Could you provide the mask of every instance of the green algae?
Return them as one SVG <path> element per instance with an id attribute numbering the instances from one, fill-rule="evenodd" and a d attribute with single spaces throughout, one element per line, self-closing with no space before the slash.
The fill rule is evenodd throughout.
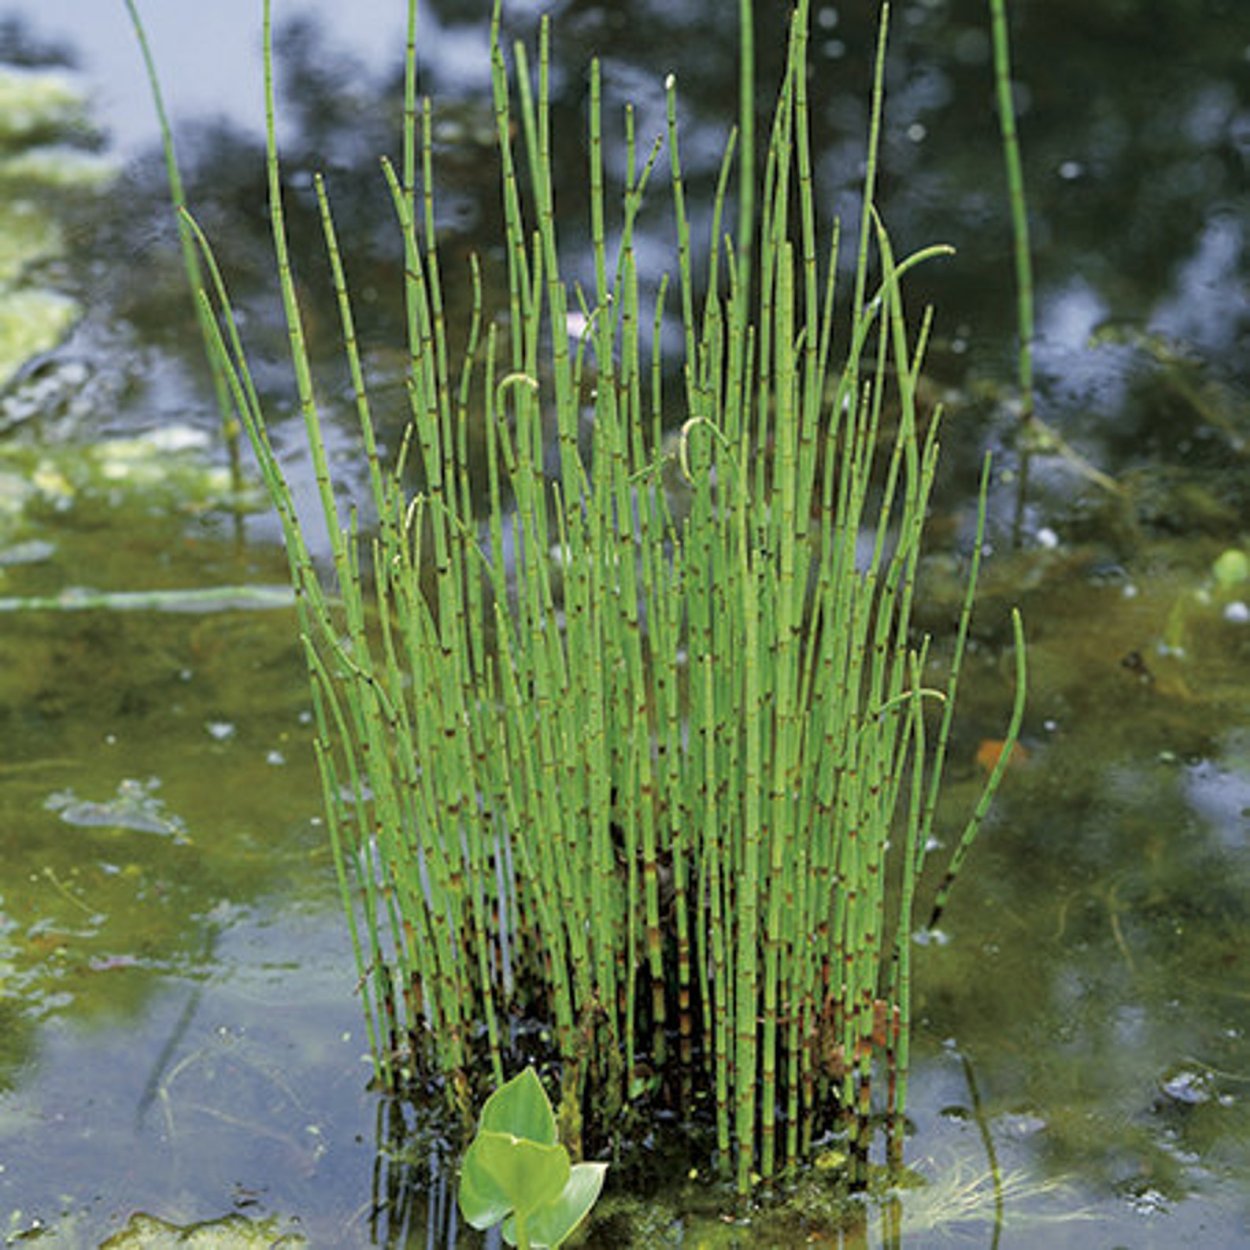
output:
<path id="1" fill-rule="evenodd" d="M 180 1226 L 148 1214 L 139 1213 L 132 1216 L 124 1229 L 101 1244 L 100 1250 L 277 1250 L 281 1247 L 305 1246 L 309 1243 L 302 1234 L 284 1228 L 283 1222 L 275 1219 L 253 1220 L 238 1214 L 232 1214 L 221 1219 Z"/>
<path id="2" fill-rule="evenodd" d="M 60 189 L 78 192 L 104 190 L 115 180 L 117 173 L 116 165 L 109 156 L 87 151 L 62 143 L 53 143 L 27 149 L 7 157 L 0 164 L 0 187 L 37 187 L 46 190 Z"/>
<path id="3" fill-rule="evenodd" d="M 15 200 L 7 199 L 0 201 L 0 287 L 11 285 L 19 279 L 28 266 L 61 253 L 64 247 L 62 232 L 55 220 L 42 211 L 34 201 L 24 198 Z M 0 161 L 0 175 L 5 167 L 5 162 Z"/>
<path id="4" fill-rule="evenodd" d="M 205 433 L 188 426 L 174 425 L 129 437 L 49 445 L 40 438 L 14 439 L 0 444 L 0 565 L 26 563 L 51 556 L 56 547 L 55 525 L 71 517 L 81 523 L 116 527 L 154 516 L 192 517 L 217 510 L 233 510 L 247 503 L 234 495 L 228 469 L 211 458 L 211 441 Z"/>
<path id="5" fill-rule="evenodd" d="M 18 288 L 0 292 L 0 386 L 9 381 L 27 359 L 52 349 L 64 338 L 82 313 L 77 301 L 56 291 L 34 288 Z"/>
<path id="6" fill-rule="evenodd" d="M 100 827 L 169 836 L 177 843 L 186 843 L 186 825 L 180 816 L 167 810 L 165 802 L 156 793 L 161 784 L 159 778 L 143 780 L 125 778 L 120 782 L 114 795 L 102 801 L 83 799 L 71 788 L 48 795 L 44 805 L 47 810 L 57 812 L 62 820 L 69 825 L 87 828 Z"/>
<path id="7" fill-rule="evenodd" d="M 52 207 L 52 197 L 81 196 L 105 189 L 115 173 L 107 159 L 74 147 L 69 140 L 92 137 L 87 121 L 87 98 L 81 82 L 67 72 L 0 66 L 0 188 L 6 193 L 0 201 L 0 391 L 29 359 L 50 350 L 63 340 L 83 313 L 80 303 L 65 293 L 40 284 L 31 271 L 65 256 L 65 244 L 58 218 L 65 205 Z"/>
<path id="8" fill-rule="evenodd" d="M 86 91 L 80 78 L 67 71 L 56 69 L 36 69 L 9 65 L 0 67 L 0 148 L 27 145 L 50 136 L 76 131 L 83 133 L 88 131 Z"/>

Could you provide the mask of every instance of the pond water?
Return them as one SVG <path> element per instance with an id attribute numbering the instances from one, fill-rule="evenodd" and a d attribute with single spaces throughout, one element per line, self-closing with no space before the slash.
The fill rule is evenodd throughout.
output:
<path id="1" fill-rule="evenodd" d="M 944 638 L 955 615 L 945 575 L 966 528 L 982 450 L 1000 451 L 992 539 L 949 791 L 953 812 L 979 782 L 976 752 L 1005 723 L 1007 607 L 1021 605 L 1030 635 L 1031 694 L 1021 758 L 933 941 L 917 951 L 917 1046 L 907 1158 L 918 1183 L 839 1233 L 814 1182 L 780 1206 L 746 1214 L 702 1179 L 632 1195 L 609 1191 L 588 1245 L 1250 1247 L 1250 583 L 1238 555 L 1250 542 L 1250 22 L 1243 0 L 1019 0 L 1011 5 L 1038 278 L 1040 415 L 1078 454 L 1035 458 L 1020 548 L 1013 551 L 1013 286 L 984 7 L 980 0 L 925 0 L 894 7 L 882 206 L 900 249 L 949 240 L 958 257 L 919 276 L 938 310 L 930 373 L 951 404 L 922 623 Z M 274 525 L 260 509 L 239 524 L 225 506 L 224 458 L 168 208 L 150 101 L 124 6 L 57 0 L 0 2 L 0 63 L 78 65 L 63 108 L 23 136 L 0 100 L 0 197 L 29 206 L 0 246 L 0 296 L 40 297 L 40 331 L 0 382 L 0 1236 L 54 1246 L 141 1245 L 182 1244 L 447 1245 L 457 1241 L 436 1127 L 411 1124 L 401 1147 L 393 1108 L 368 1091 L 366 1045 L 308 740 L 308 700 Z M 362 339 L 378 377 L 397 376 L 398 264 L 376 156 L 394 149 L 403 0 L 277 0 L 297 256 L 313 251 L 307 175 L 327 170 L 362 307 Z M 196 212 L 215 239 L 245 313 L 282 452 L 297 475 L 302 465 L 275 307 L 259 148 L 259 0 L 146 8 Z M 609 111 L 633 99 L 642 135 L 659 130 L 664 74 L 679 72 L 690 183 L 709 185 L 734 106 L 736 33 L 711 0 L 556 3 L 555 121 L 572 169 L 581 158 L 586 59 L 602 54 Z M 445 267 L 498 238 L 481 3 L 429 4 L 422 46 L 437 117 Z M 815 5 L 818 174 L 828 208 L 855 217 L 876 5 Z M 48 138 L 92 157 L 69 180 L 8 159 Z M 776 81 L 785 5 L 758 0 L 761 85 Z M 659 207 L 640 237 L 640 254 L 659 267 L 671 248 Z M 576 175 L 562 191 L 575 258 L 580 207 Z M 515 33 L 532 35 L 537 4 L 508 5 Z M 329 320 L 312 333 L 331 352 Z"/>

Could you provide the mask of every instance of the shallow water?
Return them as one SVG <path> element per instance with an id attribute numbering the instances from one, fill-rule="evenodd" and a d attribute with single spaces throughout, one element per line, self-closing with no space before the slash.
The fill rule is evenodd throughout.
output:
<path id="1" fill-rule="evenodd" d="M 1244 241 L 1250 222 L 1250 23 L 1235 4 L 1036 1 L 1013 6 L 1038 270 L 1042 416 L 1127 492 L 1109 497 L 1060 456 L 1037 459 L 1023 551 L 1008 549 L 1013 482 L 996 482 L 994 540 L 957 744 L 946 837 L 977 778 L 976 750 L 1005 723 L 1007 606 L 1022 605 L 1031 638 L 1032 695 L 1019 764 L 934 940 L 917 953 L 918 1036 L 908 1163 L 927 1181 L 903 1192 L 900 1213 L 868 1206 L 848 1246 L 1250 1246 L 1250 847 L 1250 584 L 1221 580 L 1219 557 L 1247 542 L 1250 310 Z M 158 610 L 3 611 L 0 625 L 0 1233 L 46 1232 L 42 1244 L 95 1247 L 143 1211 L 177 1226 L 244 1215 L 260 1243 L 303 1235 L 312 1245 L 447 1244 L 437 1142 L 420 1133 L 398 1154 L 363 1060 L 367 1049 L 308 745 L 305 681 L 288 608 L 180 603 L 176 593 Z M 167 213 L 144 87 L 121 9 L 24 2 L 0 6 L 7 54 L 67 40 L 99 105 L 90 113 L 119 172 L 112 191 L 62 199 L 64 249 L 41 260 L 32 279 L 75 296 L 86 311 L 69 338 L 7 388 L 0 480 L 4 597 L 276 585 L 285 577 L 273 523 L 256 513 L 238 530 L 221 505 L 220 456 L 211 446 L 121 442 L 169 426 L 212 434 L 215 419 Z M 924 279 L 939 308 L 932 374 L 952 399 L 935 544 L 959 543 L 983 447 L 1009 448 L 1013 296 L 981 4 L 932 1 L 895 9 L 884 211 L 900 246 L 952 239 L 960 257 Z M 286 42 L 297 245 L 314 251 L 299 195 L 312 168 L 328 167 L 364 308 L 363 335 L 378 377 L 394 376 L 396 261 L 375 155 L 393 146 L 396 4 L 373 0 L 379 27 L 324 4 L 277 7 L 329 16 Z M 150 15 L 197 210 L 220 245 L 256 340 L 260 383 L 289 412 L 289 383 L 274 313 L 259 159 L 255 4 L 237 0 L 199 15 Z M 557 130 L 579 160 L 584 58 L 601 50 L 610 101 L 637 100 L 641 134 L 656 130 L 663 73 L 680 71 L 691 179 L 714 172 L 732 92 L 733 31 L 714 31 L 710 4 L 593 6 L 557 6 Z M 425 33 L 440 117 L 446 266 L 492 235 L 495 190 L 480 139 L 490 124 L 465 57 L 485 43 L 476 5 L 444 3 Z M 748 1219 L 701 1179 L 639 1199 L 609 1192 L 594 1245 L 838 1245 L 818 1185 Z M 830 206 L 854 212 L 873 16 L 864 5 L 817 11 L 822 179 Z M 924 623 L 941 638 L 955 615 L 940 549 L 926 573 Z M 776 63 L 776 16 L 760 3 L 762 83 Z M 658 210 L 641 242 L 652 257 L 668 247 Z M 205 116 L 229 72 L 225 123 Z M 1005 1178 L 997 1235 L 991 1151 Z M 287 422 L 277 436 L 298 471 L 297 435 Z"/>

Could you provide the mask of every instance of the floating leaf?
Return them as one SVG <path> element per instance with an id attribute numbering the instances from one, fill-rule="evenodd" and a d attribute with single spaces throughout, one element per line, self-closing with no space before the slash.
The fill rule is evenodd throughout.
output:
<path id="1" fill-rule="evenodd" d="M 528 1221 L 528 1231 L 531 1247 L 558 1247 L 577 1229 L 597 1200 L 602 1189 L 608 1165 L 603 1163 L 579 1163 L 571 1168 L 568 1180 L 558 1197 L 533 1214 Z"/>
<path id="2" fill-rule="evenodd" d="M 480 1130 L 466 1154 L 462 1168 L 460 1206 L 467 1221 L 476 1228 L 489 1227 L 511 1212 L 521 1212 L 527 1219 L 535 1211 L 558 1198 L 568 1182 L 571 1170 L 567 1152 L 561 1145 L 545 1145 L 507 1133 Z"/>
<path id="3" fill-rule="evenodd" d="M 528 1067 L 493 1093 L 483 1106 L 478 1130 L 508 1133 L 543 1145 L 553 1145 L 558 1141 L 556 1123 L 549 1099 L 534 1069 Z"/>

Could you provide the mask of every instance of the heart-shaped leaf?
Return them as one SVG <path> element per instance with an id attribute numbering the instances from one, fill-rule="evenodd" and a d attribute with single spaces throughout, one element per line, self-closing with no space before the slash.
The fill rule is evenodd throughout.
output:
<path id="1" fill-rule="evenodd" d="M 509 1134 L 545 1145 L 554 1145 L 557 1141 L 557 1128 L 550 1102 L 534 1069 L 527 1067 L 493 1093 L 484 1104 L 479 1121 L 479 1129 Z"/>
<path id="2" fill-rule="evenodd" d="M 477 1134 L 463 1159 L 458 1204 L 468 1224 L 481 1230 L 503 1222 L 503 1239 L 510 1245 L 518 1244 L 518 1224 L 522 1225 L 525 1243 L 535 1249 L 560 1246 L 580 1224 L 600 1194 L 607 1164 L 580 1164 L 571 1168 L 567 1151 L 558 1143 L 555 1119 L 546 1094 L 534 1070 L 528 1067 L 494 1093 L 483 1106 Z"/>
<path id="3" fill-rule="evenodd" d="M 478 1162 L 474 1152 L 475 1141 L 471 1145 L 462 1162 L 458 1198 L 459 1207 L 466 1221 L 474 1228 L 485 1229 L 493 1226 L 508 1216 L 512 1209 L 510 1199 L 492 1175 Z"/>
<path id="4" fill-rule="evenodd" d="M 558 1197 L 534 1212 L 529 1218 L 527 1228 L 531 1246 L 537 1250 L 541 1247 L 558 1247 L 571 1235 L 584 1219 L 598 1198 L 603 1185 L 608 1164 L 603 1163 L 579 1163 L 571 1168 L 569 1178 Z"/>
<path id="5" fill-rule="evenodd" d="M 569 1179 L 570 1165 L 567 1151 L 560 1145 L 544 1145 L 512 1134 L 481 1130 L 471 1144 L 463 1162 L 459 1197 L 461 1210 L 468 1222 L 476 1228 L 485 1228 L 497 1223 L 511 1212 L 521 1212 L 528 1219 L 532 1212 L 559 1198 Z"/>

